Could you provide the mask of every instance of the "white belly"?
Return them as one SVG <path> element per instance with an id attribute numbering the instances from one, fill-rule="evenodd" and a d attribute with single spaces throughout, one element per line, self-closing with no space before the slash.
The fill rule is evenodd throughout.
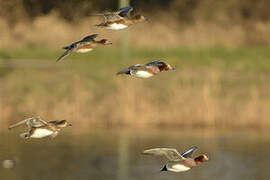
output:
<path id="1" fill-rule="evenodd" d="M 77 50 L 76 51 L 76 52 L 80 53 L 84 53 L 94 50 L 92 49 L 79 49 Z"/>
<path id="2" fill-rule="evenodd" d="M 34 138 L 41 138 L 49 136 L 53 134 L 53 131 L 52 131 L 45 129 L 36 129 L 32 135 L 29 137 Z"/>
<path id="3" fill-rule="evenodd" d="M 107 27 L 107 29 L 116 30 L 118 30 L 123 29 L 129 27 L 126 25 L 121 24 L 113 23 L 115 24 L 111 24 L 111 25 Z"/>
<path id="4" fill-rule="evenodd" d="M 174 164 L 176 165 L 172 165 L 171 167 L 168 167 L 168 170 L 174 172 L 182 172 L 190 170 L 190 168 L 185 166 L 181 164 Z"/>
<path id="5" fill-rule="evenodd" d="M 131 72 L 132 75 L 139 78 L 148 78 L 153 76 L 154 75 L 146 71 L 138 71 L 135 73 Z"/>

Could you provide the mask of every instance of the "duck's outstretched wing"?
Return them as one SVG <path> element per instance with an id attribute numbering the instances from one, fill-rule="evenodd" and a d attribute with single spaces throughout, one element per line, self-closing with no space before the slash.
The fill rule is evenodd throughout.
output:
<path id="1" fill-rule="evenodd" d="M 36 117 L 34 117 L 31 121 L 33 127 L 38 127 L 49 124 L 39 116 Z"/>
<path id="2" fill-rule="evenodd" d="M 141 64 L 138 64 L 131 66 L 118 72 L 116 75 L 125 74 L 130 74 L 130 71 L 133 70 L 133 71 L 136 70 L 144 70 L 147 68 L 143 65 Z"/>
<path id="3" fill-rule="evenodd" d="M 127 17 L 129 12 L 130 12 L 134 9 L 133 8 L 132 6 L 127 6 L 122 8 L 117 12 L 119 16 L 123 17 Z"/>
<path id="4" fill-rule="evenodd" d="M 196 146 L 194 146 L 180 155 L 184 156 L 183 157 L 187 158 L 191 158 L 192 157 L 192 153 L 199 148 Z"/>
<path id="5" fill-rule="evenodd" d="M 43 120 L 38 116 L 36 117 L 34 117 L 28 118 L 19 122 L 8 127 L 8 129 L 11 129 L 22 125 L 25 124 L 27 125 L 29 129 L 33 127 L 39 127 L 43 126 L 47 124 L 47 122 Z"/>
<path id="6" fill-rule="evenodd" d="M 184 159 L 185 159 L 185 158 L 181 156 L 181 155 L 176 149 L 170 148 L 153 148 L 155 149 L 150 149 L 143 151 L 143 154 L 150 155 L 164 156 L 170 161 L 180 161 Z"/>
<path id="7" fill-rule="evenodd" d="M 58 62 L 59 61 L 71 53 L 74 49 L 74 47 L 70 48 L 66 47 L 64 47 L 64 49 L 68 49 L 55 61 Z"/>
<path id="8" fill-rule="evenodd" d="M 93 41 L 97 36 L 98 38 L 98 34 L 93 34 L 85 37 L 81 40 L 75 43 L 77 44 L 82 42 L 86 42 Z"/>
<path id="9" fill-rule="evenodd" d="M 127 17 L 129 12 L 131 12 L 133 9 L 133 7 L 129 6 L 127 6 L 122 8 L 118 11 L 114 12 L 101 13 L 93 14 L 91 15 L 98 16 L 103 16 L 105 20 L 105 22 L 112 22 L 117 21 L 124 18 L 125 17 Z"/>
<path id="10" fill-rule="evenodd" d="M 69 45 L 62 48 L 63 49 L 69 50 L 70 49 L 74 48 L 81 43 L 94 41 L 95 38 L 98 37 L 98 34 L 94 34 L 86 36 L 84 38 Z"/>
<path id="11" fill-rule="evenodd" d="M 91 15 L 98 16 L 103 16 L 106 23 L 107 22 L 113 22 L 118 20 L 123 19 L 117 12 L 110 12 L 108 13 L 103 13 L 97 14 L 93 14 Z"/>
<path id="12" fill-rule="evenodd" d="M 166 63 L 162 62 L 164 61 L 158 60 L 154 60 L 156 61 L 152 61 L 144 65 L 149 66 L 158 66 Z"/>
<path id="13" fill-rule="evenodd" d="M 23 120 L 17 123 L 11 125 L 7 128 L 10 129 L 15 128 L 24 124 L 26 124 L 26 122 L 30 119 L 32 118 L 28 118 L 28 119 Z"/>

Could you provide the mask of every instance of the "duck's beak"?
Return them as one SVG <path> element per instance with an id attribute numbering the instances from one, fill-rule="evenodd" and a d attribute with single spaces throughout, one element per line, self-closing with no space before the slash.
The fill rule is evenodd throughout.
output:
<path id="1" fill-rule="evenodd" d="M 107 41 L 106 45 L 107 44 L 108 45 L 112 45 L 112 42 L 111 41 Z"/>
<path id="2" fill-rule="evenodd" d="M 169 65 L 168 68 L 169 66 L 169 70 L 175 70 L 175 68 Z"/>

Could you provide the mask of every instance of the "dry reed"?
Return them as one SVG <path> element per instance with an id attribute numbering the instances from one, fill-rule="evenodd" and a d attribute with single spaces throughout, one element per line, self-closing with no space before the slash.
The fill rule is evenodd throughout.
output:
<path id="1" fill-rule="evenodd" d="M 266 37 L 269 33 L 269 22 L 264 22 L 256 21 L 243 24 L 230 24 L 230 20 L 225 18 L 223 23 L 207 21 L 198 18 L 193 24 L 180 24 L 177 17 L 171 16 L 168 19 L 168 15 L 160 13 L 156 13 L 155 18 L 150 18 L 149 22 L 138 24 L 129 28 L 130 36 L 130 45 L 138 47 L 177 47 L 181 46 L 188 47 L 205 47 L 217 45 L 223 45 L 229 47 L 234 47 L 250 45 L 265 45 L 270 44 L 270 39 Z M 9 29 L 8 25 L 4 20 L 0 18 L 0 27 L 1 39 L 0 48 L 10 48 L 27 46 L 60 47 L 73 41 L 78 40 L 88 34 L 97 33 L 113 41 L 116 46 L 119 42 L 119 32 L 113 31 L 106 31 L 93 26 L 102 20 L 102 18 L 94 17 L 86 17 L 75 23 L 70 23 L 60 19 L 56 13 L 52 13 L 48 15 L 37 17 L 31 23 L 24 20 L 18 21 L 12 30 Z"/>
<path id="2" fill-rule="evenodd" d="M 215 69 L 208 68 L 200 72 L 194 72 L 194 69 L 185 69 L 181 72 L 175 72 L 174 77 L 167 73 L 162 74 L 145 81 L 123 77 L 115 79 L 111 79 L 113 86 L 109 86 L 104 82 L 95 83 L 95 80 L 87 76 L 67 74 L 48 74 L 48 72 L 39 72 L 38 77 L 31 77 L 31 73 L 21 72 L 17 72 L 1 80 L 1 84 L 7 84 L 0 89 L 0 110 L 1 128 L 5 128 L 9 124 L 27 117 L 35 115 L 39 115 L 48 120 L 57 119 L 66 119 L 72 122 L 75 128 L 104 127 L 162 127 L 166 126 L 171 127 L 208 127 L 212 128 L 231 127 L 269 127 L 269 118 L 270 99 L 265 98 L 265 93 L 270 87 L 266 84 L 248 85 L 244 88 L 237 85 L 233 87 L 222 84 L 222 79 L 226 78 L 229 81 L 233 81 L 230 76 Z M 18 87 L 24 89 L 23 91 L 15 92 Z M 69 77 L 68 80 L 60 79 L 63 77 Z M 26 83 L 25 78 L 31 81 Z"/>

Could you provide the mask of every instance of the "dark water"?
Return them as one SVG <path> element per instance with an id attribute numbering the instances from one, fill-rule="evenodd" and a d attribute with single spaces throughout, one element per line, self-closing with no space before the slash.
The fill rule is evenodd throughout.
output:
<path id="1" fill-rule="evenodd" d="M 58 137 L 54 139 L 30 140 L 26 141 L 18 137 L 19 131 L 14 131 L 7 133 L 2 133 L 0 140 L 0 161 L 14 157 L 17 162 L 16 166 L 12 169 L 4 169 L 1 165 L 0 172 L 0 180 L 10 180 L 14 179 L 23 180 L 61 180 L 108 179 L 131 180 L 135 179 L 150 180 L 159 180 L 164 179 L 169 180 L 178 179 L 195 180 L 193 179 L 210 180 L 214 179 L 225 180 L 255 180 L 270 179 L 270 135 L 268 132 L 246 131 L 234 131 L 214 132 L 195 130 L 175 130 L 171 131 L 155 130 L 156 131 L 142 130 L 125 131 L 117 130 L 102 130 L 92 131 L 88 133 L 71 133 L 66 129 L 60 133 Z M 141 155 L 142 150 L 147 148 L 162 147 L 175 147 L 181 152 L 194 145 L 196 145 L 200 148 L 195 152 L 195 156 L 201 153 L 206 153 L 210 159 L 208 162 L 183 173 L 169 173 L 159 172 L 159 171 L 166 159 Z"/>

